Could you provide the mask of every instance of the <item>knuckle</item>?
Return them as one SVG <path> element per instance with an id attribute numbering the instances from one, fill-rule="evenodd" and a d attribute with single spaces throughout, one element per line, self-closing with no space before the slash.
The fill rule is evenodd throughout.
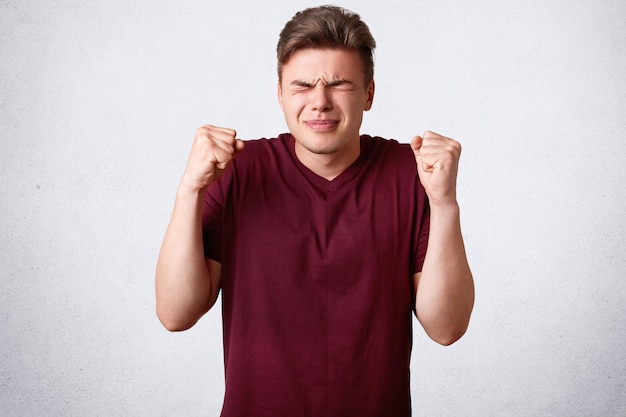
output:
<path id="1" fill-rule="evenodd" d="M 197 128 L 194 134 L 194 139 L 197 140 L 201 137 L 204 136 L 206 136 L 206 130 L 201 127 L 199 128 Z"/>

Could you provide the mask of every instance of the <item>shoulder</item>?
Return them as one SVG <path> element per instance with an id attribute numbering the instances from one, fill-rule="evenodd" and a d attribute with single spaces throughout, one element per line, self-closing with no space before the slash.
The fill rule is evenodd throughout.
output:
<path id="1" fill-rule="evenodd" d="M 365 135 L 361 135 L 361 139 L 362 143 L 368 144 L 376 148 L 385 149 L 389 150 L 394 151 L 406 152 L 406 150 L 410 150 L 410 144 L 406 143 L 402 143 L 395 139 L 390 138 L 386 138 L 378 136 Z"/>
<path id="2" fill-rule="evenodd" d="M 371 159 L 387 164 L 391 163 L 400 164 L 403 168 L 407 167 L 416 168 L 415 157 L 409 143 L 401 143 L 394 139 L 388 139 L 378 136 L 362 135 L 361 138 L 363 148 L 369 155 Z"/>
<path id="3" fill-rule="evenodd" d="M 263 162 L 266 158 L 271 156 L 276 157 L 280 157 L 285 154 L 288 154 L 288 150 L 290 135 L 286 134 L 282 134 L 273 138 L 268 138 L 250 139 L 244 140 L 245 146 L 243 151 L 237 155 L 235 161 L 239 164 L 244 161 L 250 162 L 255 161 Z"/>
<path id="4" fill-rule="evenodd" d="M 279 147 L 283 147 L 287 145 L 292 138 L 290 134 L 286 133 L 282 133 L 275 137 L 269 138 L 264 137 L 256 139 L 244 139 L 244 143 L 246 144 L 246 147 L 251 147 L 256 150 L 270 149 Z"/>
<path id="5" fill-rule="evenodd" d="M 283 134 L 273 138 L 265 138 L 244 140 L 244 149 L 236 155 L 234 159 L 224 174 L 228 182 L 239 179 L 243 180 L 250 183 L 257 181 L 265 181 L 270 177 L 287 169 L 292 165 L 290 147 L 294 147 L 290 143 L 291 136 L 287 134 Z"/>

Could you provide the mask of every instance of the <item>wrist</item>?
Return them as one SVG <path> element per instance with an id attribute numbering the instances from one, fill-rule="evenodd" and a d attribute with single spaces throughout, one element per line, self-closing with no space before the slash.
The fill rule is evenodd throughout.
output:
<path id="1" fill-rule="evenodd" d="M 195 199 L 205 194 L 207 186 L 202 186 L 195 182 L 188 180 L 184 175 L 180 182 L 176 192 L 176 198 L 178 199 L 182 198 L 183 199 Z"/>
<path id="2" fill-rule="evenodd" d="M 460 208 L 456 199 L 448 201 L 429 201 L 431 217 L 434 215 L 451 216 L 459 216 Z"/>
<path id="3" fill-rule="evenodd" d="M 203 196 L 207 187 L 212 181 L 204 183 L 196 178 L 196 179 L 192 178 L 189 173 L 185 172 L 182 177 L 178 187 L 177 193 L 184 195 L 197 195 L 202 194 Z"/>

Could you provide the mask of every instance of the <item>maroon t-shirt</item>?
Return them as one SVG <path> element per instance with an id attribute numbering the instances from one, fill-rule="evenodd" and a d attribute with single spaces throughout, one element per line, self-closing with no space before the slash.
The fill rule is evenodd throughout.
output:
<path id="1" fill-rule="evenodd" d="M 421 269 L 427 246 L 429 213 L 427 199 L 417 175 L 415 159 L 409 145 L 366 135 L 361 136 L 361 154 L 353 164 L 332 181 L 321 178 L 300 163 L 295 154 L 293 136 L 285 134 L 277 138 L 249 141 L 219 181 L 208 188 L 203 211 L 203 236 L 206 256 L 222 263 L 222 299 L 226 390 L 222 416 L 284 416 L 288 417 L 325 416 L 407 416 L 411 415 L 409 369 L 412 340 L 412 275 Z"/>

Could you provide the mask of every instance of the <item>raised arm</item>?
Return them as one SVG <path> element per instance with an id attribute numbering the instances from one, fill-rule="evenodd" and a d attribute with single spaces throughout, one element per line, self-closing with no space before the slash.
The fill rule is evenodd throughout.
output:
<path id="1" fill-rule="evenodd" d="M 155 284 L 157 314 L 162 324 L 170 331 L 181 331 L 192 327 L 214 304 L 217 298 L 220 286 L 221 266 L 217 261 L 205 259 L 202 238 L 202 204 L 207 187 L 217 179 L 236 154 L 243 149 L 243 142 L 235 139 L 237 133 L 233 130 L 206 125 L 197 129 L 187 165 L 176 193 L 174 208 L 165 235 L 157 263 Z"/>
<path id="2" fill-rule="evenodd" d="M 456 180 L 461 149 L 459 142 L 428 131 L 422 137 L 416 136 L 411 144 L 416 157 L 419 177 L 429 198 L 430 208 L 430 229 L 428 247 L 422 270 L 414 276 L 415 285 L 416 315 L 430 338 L 443 345 L 452 344 L 464 334 L 468 326 L 474 302 L 474 289 L 473 278 L 467 260 L 461 231 L 459 209 L 456 197 Z"/>

